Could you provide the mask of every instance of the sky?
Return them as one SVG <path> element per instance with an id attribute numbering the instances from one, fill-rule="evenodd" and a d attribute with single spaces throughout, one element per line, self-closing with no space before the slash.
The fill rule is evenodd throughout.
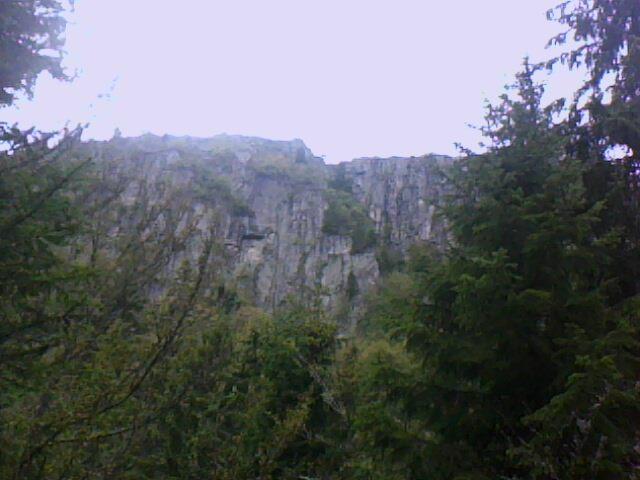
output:
<path id="1" fill-rule="evenodd" d="M 44 73 L 39 79 L 33 100 L 21 99 L 16 107 L 2 112 L 4 120 L 45 130 L 89 122 L 85 137 L 109 139 L 117 126 L 125 137 L 146 133 L 209 136 L 220 133 L 249 135 L 282 140 L 300 138 L 318 155 L 333 163 L 363 156 L 419 155 L 429 153 L 456 154 L 455 141 L 474 148 L 481 136 L 469 126 L 482 124 L 484 99 L 495 99 L 519 68 L 525 55 L 537 60 L 550 57 L 544 44 L 561 27 L 546 20 L 545 11 L 559 0 L 77 0 L 68 26 L 65 65 L 78 76 L 72 83 L 57 82 Z M 552 93 L 565 96 L 570 90 L 572 76 L 555 76 Z"/>

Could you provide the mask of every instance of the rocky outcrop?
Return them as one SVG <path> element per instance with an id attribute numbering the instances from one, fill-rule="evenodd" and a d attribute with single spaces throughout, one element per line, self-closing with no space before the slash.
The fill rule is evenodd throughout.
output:
<path id="1" fill-rule="evenodd" d="M 369 216 L 375 223 L 376 232 L 383 241 L 405 252 L 413 243 L 429 241 L 441 244 L 444 240 L 444 230 L 442 221 L 435 215 L 437 206 L 441 200 L 444 186 L 444 178 L 440 171 L 452 162 L 451 157 L 431 154 L 420 157 L 361 158 L 329 167 L 332 171 L 332 177 L 349 186 L 354 197 L 367 208 Z"/>
<path id="2" fill-rule="evenodd" d="M 407 158 L 365 158 L 328 166 L 299 140 L 275 141 L 246 137 L 221 135 L 206 139 L 146 135 L 138 138 L 116 138 L 108 142 L 92 142 L 87 146 L 98 161 L 114 163 L 121 170 L 148 177 L 150 185 L 187 187 L 193 193 L 193 211 L 201 210 L 204 205 L 215 205 L 217 214 L 200 226 L 204 229 L 215 227 L 222 249 L 225 281 L 246 300 L 266 309 L 273 310 L 291 301 L 318 303 L 348 322 L 354 322 L 364 294 L 375 285 L 380 275 L 379 258 L 380 247 L 393 248 L 402 255 L 416 241 L 442 241 L 444 230 L 434 213 L 442 191 L 442 178 L 437 169 L 449 163 L 451 158 L 435 155 Z M 376 234 L 375 241 L 355 250 L 353 237 L 346 233 L 336 234 L 325 227 L 325 218 L 332 196 L 339 194 L 345 203 L 352 201 L 366 211 Z M 123 193 L 123 201 L 132 202 L 139 193 L 133 190 Z"/>

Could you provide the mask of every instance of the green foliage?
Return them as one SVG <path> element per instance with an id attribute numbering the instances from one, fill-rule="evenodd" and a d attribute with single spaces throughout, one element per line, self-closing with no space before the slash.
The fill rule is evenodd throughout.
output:
<path id="1" fill-rule="evenodd" d="M 357 296 L 359 292 L 359 288 L 357 278 L 353 272 L 354 271 L 350 271 L 348 276 L 347 285 L 347 299 L 352 300 Z"/>
<path id="2" fill-rule="evenodd" d="M 384 332 L 406 343 L 408 351 L 420 358 L 422 367 L 411 391 L 405 392 L 404 402 L 420 401 L 410 418 L 430 434 L 423 453 L 415 446 L 412 453 L 425 459 L 424 470 L 414 478 L 630 478 L 638 461 L 638 428 L 628 426 L 640 413 L 635 379 L 638 366 L 638 305 L 635 299 L 619 308 L 621 274 L 617 257 L 621 251 L 620 224 L 612 227 L 606 207 L 615 197 L 599 197 L 587 188 L 591 165 L 566 155 L 565 125 L 553 124 L 557 105 L 541 106 L 543 91 L 533 80 L 535 69 L 526 64 L 516 86 L 516 97 L 505 94 L 500 104 L 490 108 L 484 133 L 492 140 L 488 153 L 461 158 L 448 173 L 452 192 L 443 208 L 454 240 L 445 255 L 416 249 L 408 262 L 407 276 L 391 275 L 372 303 L 368 314 L 371 332 Z M 381 408 L 394 412 L 393 401 Z"/>
<path id="3" fill-rule="evenodd" d="M 387 243 L 381 243 L 376 250 L 376 258 L 381 275 L 386 275 L 402 269 L 405 262 L 404 255 L 400 249 L 391 246 Z"/>
<path id="4" fill-rule="evenodd" d="M 375 336 L 382 333 L 393 338 L 405 338 L 407 330 L 422 308 L 424 289 L 420 287 L 414 276 L 406 273 L 394 272 L 385 278 L 381 285 L 368 296 L 367 311 L 360 327 L 367 336 Z"/>
<path id="5" fill-rule="evenodd" d="M 551 68 L 559 62 L 571 68 L 587 67 L 589 78 L 581 91 L 591 90 L 596 95 L 601 91 L 607 75 L 614 72 L 617 76 L 613 86 L 614 97 L 637 98 L 638 94 L 636 88 L 639 78 L 638 62 L 640 34 L 639 20 L 640 14 L 637 4 L 634 0 L 593 0 L 581 1 L 571 0 L 560 4 L 547 12 L 547 17 L 569 28 L 548 41 L 550 45 L 564 45 L 572 40 L 577 42 L 577 48 L 562 53 L 548 62 L 547 67 Z"/>
<path id="6" fill-rule="evenodd" d="M 63 2 L 55 0 L 12 0 L 0 2 L 0 84 L 0 106 L 7 106 L 14 102 L 17 92 L 25 92 L 31 95 L 37 75 L 47 70 L 55 79 L 68 79 L 61 66 L 64 41 L 63 35 L 66 25 L 66 21 L 63 15 Z"/>
<path id="7" fill-rule="evenodd" d="M 355 364 L 355 392 L 356 400 L 352 417 L 356 453 L 352 462 L 353 473 L 345 478 L 372 478 L 387 479 L 424 478 L 429 460 L 427 454 L 428 446 L 433 440 L 432 435 L 414 415 L 414 396 L 412 391 L 420 380 L 419 363 L 399 344 L 379 340 L 362 346 Z"/>
<path id="8" fill-rule="evenodd" d="M 81 228 L 81 219 L 71 193 L 74 185 L 78 184 L 77 173 L 87 166 L 87 161 L 69 161 L 62 163 L 61 159 L 78 139 L 79 130 L 63 138 L 55 149 L 47 147 L 47 136 L 30 141 L 24 133 L 13 130 L 5 132 L 5 138 L 14 140 L 9 151 L 0 154 L 0 265 L 0 362 L 3 367 L 3 382 L 20 382 L 38 360 L 50 347 L 50 335 L 58 336 L 57 325 L 66 314 L 72 315 L 74 304 L 86 300 L 82 290 L 73 282 L 83 283 L 90 272 L 82 266 L 63 261 L 59 252 L 70 245 L 70 238 Z"/>
<path id="9" fill-rule="evenodd" d="M 381 233 L 376 252 L 376 258 L 381 275 L 385 276 L 396 271 L 401 271 L 405 266 L 405 254 L 398 246 L 393 244 L 392 238 L 392 227 L 388 218 L 385 218 L 383 230 Z"/>
<path id="10" fill-rule="evenodd" d="M 337 165 L 334 169 L 332 177 L 328 180 L 328 187 L 331 189 L 344 192 L 351 194 L 353 193 L 353 181 L 347 176 L 346 171 L 345 164 L 342 163 Z"/>
<path id="11" fill-rule="evenodd" d="M 275 180 L 291 182 L 295 184 L 319 187 L 324 179 L 324 170 L 317 165 L 305 162 L 297 162 L 291 163 L 287 160 L 277 159 L 264 159 L 250 163 L 249 167 L 257 176 Z"/>
<path id="12" fill-rule="evenodd" d="M 374 226 L 364 207 L 355 200 L 352 195 L 339 191 L 329 189 L 327 192 L 327 198 L 328 206 L 324 213 L 322 231 L 327 234 L 347 236 L 352 239 L 352 253 L 360 253 L 374 246 L 376 242 L 376 236 Z"/>
<path id="13" fill-rule="evenodd" d="M 236 216 L 253 216 L 254 214 L 248 204 L 234 192 L 230 183 L 226 178 L 220 176 L 216 176 L 206 169 L 196 169 L 194 186 L 195 188 L 194 194 L 198 200 L 206 202 L 218 202 L 230 209 L 231 213 Z"/>
<path id="14" fill-rule="evenodd" d="M 319 475 L 332 461 L 326 457 L 328 446 L 318 433 L 325 429 L 335 415 L 324 398 L 323 381 L 334 350 L 333 327 L 325 323 L 307 318 L 303 312 L 292 312 L 276 320 L 248 309 L 231 318 L 223 319 L 192 339 L 193 345 L 184 350 L 183 359 L 177 359 L 172 371 L 174 388 L 186 390 L 179 404 L 174 406 L 160 419 L 150 441 L 140 442 L 139 449 L 146 451 L 132 471 L 139 478 L 178 477 L 199 478 L 212 475 L 216 478 L 291 478 Z"/>
<path id="15" fill-rule="evenodd" d="M 639 310 L 638 299 L 634 299 L 613 315 L 611 329 L 604 335 L 592 339 L 587 331 L 576 331 L 571 341 L 578 347 L 572 372 L 567 378 L 563 390 L 555 396 L 543 407 L 523 420 L 536 432 L 529 442 L 510 451 L 514 458 L 526 466 L 531 478 L 548 478 L 553 475 L 562 478 L 626 478 L 633 475 L 638 455 L 636 448 L 638 436 L 637 426 L 640 419 L 640 394 L 633 380 L 640 368 L 640 325 L 638 314 Z"/>
<path id="16" fill-rule="evenodd" d="M 84 158 L 75 159 L 75 142 L 80 132 L 65 137 L 53 147 L 48 146 L 47 138 L 13 131 L 9 149 L 0 156 L 2 204 L 0 219 L 0 271 L 3 279 L 0 294 L 0 475 L 4 478 L 49 478 L 62 475 L 80 476 L 89 471 L 117 468 L 118 444 L 158 416 L 172 397 L 155 398 L 149 388 L 157 381 L 159 368 L 170 358 L 198 305 L 204 308 L 210 302 L 202 287 L 212 284 L 210 256 L 214 245 L 211 238 L 196 228 L 198 219 L 190 215 L 190 199 L 180 191 L 152 201 L 145 193 L 151 191 L 143 179 L 136 189 L 140 193 L 135 204 L 117 201 L 124 192 L 132 190 L 132 179 L 114 173 L 111 164 L 92 165 Z M 199 257 L 172 271 L 166 265 L 196 240 L 202 244 Z M 105 446 L 100 453 L 88 448 L 85 455 L 79 455 L 78 445 Z M 151 296 L 153 289 L 163 289 L 164 296 Z"/>
<path id="17" fill-rule="evenodd" d="M 553 38 L 549 43 L 570 47 L 546 64 L 551 72 L 561 63 L 572 69 L 584 68 L 587 72 L 587 79 L 575 97 L 565 128 L 571 140 L 566 151 L 591 165 L 587 175 L 589 195 L 606 201 L 608 214 L 603 223 L 603 229 L 616 229 L 623 240 L 618 244 L 615 257 L 620 301 L 637 291 L 640 268 L 634 256 L 640 246 L 640 12 L 636 0 L 591 0 L 567 2 L 548 12 L 548 17 L 567 27 L 567 31 Z M 625 153 L 617 158 L 608 158 L 607 151 L 612 148 Z"/>

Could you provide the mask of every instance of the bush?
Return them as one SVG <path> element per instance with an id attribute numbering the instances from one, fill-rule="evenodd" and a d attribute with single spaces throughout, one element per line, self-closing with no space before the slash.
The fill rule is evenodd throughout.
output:
<path id="1" fill-rule="evenodd" d="M 197 172 L 196 179 L 196 197 L 203 201 L 213 200 L 226 205 L 234 216 L 252 216 L 253 212 L 246 201 L 233 192 L 233 189 L 228 179 L 216 175 L 203 169 Z"/>
<path id="2" fill-rule="evenodd" d="M 335 168 L 335 172 L 328 182 L 329 188 L 336 190 L 342 191 L 351 194 L 353 190 L 353 183 L 352 179 L 348 178 L 346 174 L 346 169 L 344 164 L 340 164 Z"/>
<path id="3" fill-rule="evenodd" d="M 326 234 L 347 236 L 352 239 L 352 253 L 360 253 L 375 245 L 376 241 L 376 236 L 373 222 L 369 217 L 364 207 L 355 200 L 352 195 L 342 191 L 328 189 L 327 193 L 328 199 L 328 206 L 325 212 L 324 217 L 322 231 Z"/>

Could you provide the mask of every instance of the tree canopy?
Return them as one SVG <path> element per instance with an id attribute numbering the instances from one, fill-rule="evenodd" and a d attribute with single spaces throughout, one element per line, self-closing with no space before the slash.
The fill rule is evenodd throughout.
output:
<path id="1" fill-rule="evenodd" d="M 16 94 L 20 92 L 31 94 L 37 78 L 41 72 L 47 71 L 56 79 L 69 79 L 61 64 L 63 52 L 66 23 L 64 6 L 63 2 L 56 0 L 8 0 L 0 3 L 0 75 L 0 107 L 12 104 L 16 98 Z"/>

